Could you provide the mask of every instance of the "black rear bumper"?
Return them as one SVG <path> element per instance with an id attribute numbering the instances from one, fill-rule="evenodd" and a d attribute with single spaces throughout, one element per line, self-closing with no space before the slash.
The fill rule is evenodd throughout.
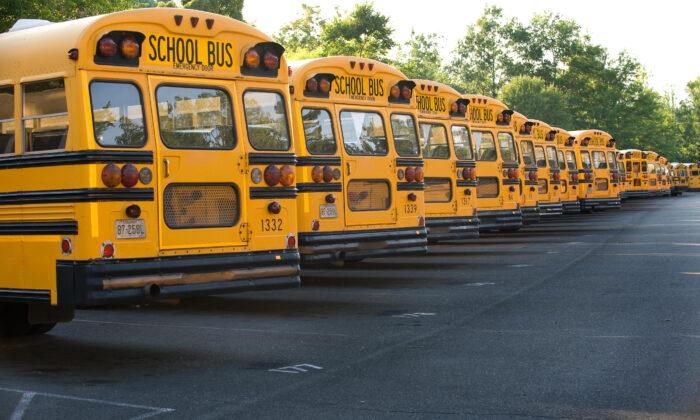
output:
<path id="1" fill-rule="evenodd" d="M 370 257 L 382 257 L 402 255 L 421 255 L 427 253 L 427 235 L 425 227 L 416 227 L 414 228 L 382 229 L 369 230 L 303 233 L 299 233 L 299 249 L 302 263 L 319 263 L 346 260 L 352 261 Z"/>
<path id="2" fill-rule="evenodd" d="M 479 234 L 479 218 L 475 216 L 468 217 L 464 216 L 461 217 L 426 217 L 426 223 L 427 237 L 429 242 L 445 240 L 454 240 L 478 238 Z"/>
<path id="3" fill-rule="evenodd" d="M 621 201 L 619 197 L 614 198 L 588 198 L 580 199 L 580 203 L 581 211 L 603 210 L 610 209 L 621 209 Z"/>
<path id="4" fill-rule="evenodd" d="M 479 231 L 482 232 L 492 230 L 517 230 L 521 228 L 523 224 L 523 217 L 520 209 L 515 210 L 500 210 L 478 211 L 478 215 L 480 223 L 479 226 Z"/>
<path id="5" fill-rule="evenodd" d="M 541 201 L 539 205 L 540 211 L 541 216 L 561 216 L 563 213 L 563 206 L 561 202 L 547 202 L 543 203 Z"/>
<path id="6" fill-rule="evenodd" d="M 626 198 L 641 198 L 648 197 L 652 196 L 651 192 L 647 190 L 629 190 L 625 191 Z"/>
<path id="7" fill-rule="evenodd" d="M 581 209 L 580 204 L 578 200 L 574 201 L 563 201 L 562 204 L 562 208 L 563 214 L 577 214 L 581 212 Z"/>
<path id="8" fill-rule="evenodd" d="M 522 206 L 520 209 L 522 217 L 522 225 L 528 225 L 538 223 L 540 220 L 540 206 Z"/>
<path id="9" fill-rule="evenodd" d="M 114 304 L 133 304 L 146 302 L 156 298 L 176 298 L 188 296 L 295 287 L 299 286 L 299 254 L 296 249 L 257 252 L 158 257 L 154 258 L 75 261 L 59 260 L 56 267 L 58 298 L 58 305 L 90 306 Z"/>

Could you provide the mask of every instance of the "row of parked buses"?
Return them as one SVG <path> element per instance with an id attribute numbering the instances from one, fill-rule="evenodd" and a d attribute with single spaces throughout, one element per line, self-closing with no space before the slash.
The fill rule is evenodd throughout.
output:
<path id="1" fill-rule="evenodd" d="M 624 196 L 671 193 L 700 188 L 697 165 L 670 164 L 653 152 L 618 151 L 611 135 L 599 130 L 567 131 L 527 117 L 484 95 L 463 95 L 448 86 L 428 80 L 410 80 L 390 65 L 359 57 L 333 57 L 286 63 L 283 47 L 258 30 L 236 20 L 204 12 L 163 8 L 135 10 L 53 24 L 18 25 L 0 37 L 0 90 L 0 336 L 49 331 L 56 322 L 71 321 L 76 307 L 147 302 L 152 299 L 298 286 L 300 264 L 343 263 L 368 257 L 425 254 L 429 242 L 478 237 L 480 231 L 512 231 L 545 217 L 619 207 Z"/>

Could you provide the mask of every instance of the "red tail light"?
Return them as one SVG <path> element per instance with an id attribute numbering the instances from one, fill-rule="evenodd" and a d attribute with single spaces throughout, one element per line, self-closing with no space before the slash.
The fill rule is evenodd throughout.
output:
<path id="1" fill-rule="evenodd" d="M 420 226 L 424 226 L 425 224 L 425 218 L 423 216 L 419 216 L 418 221 L 418 225 Z"/>
<path id="2" fill-rule="evenodd" d="M 137 184 L 139 177 L 139 172 L 137 168 L 132 164 L 127 164 L 122 167 L 121 173 L 121 184 L 128 188 L 135 186 Z"/>
<path id="3" fill-rule="evenodd" d="M 509 168 L 507 172 L 508 179 L 509 178 L 515 178 L 515 172 L 514 168 Z"/>
<path id="4" fill-rule="evenodd" d="M 72 242 L 69 237 L 65 237 L 61 239 L 60 245 L 61 251 L 63 255 L 70 255 L 72 252 Z"/>
<path id="5" fill-rule="evenodd" d="M 273 165 L 269 165 L 269 166 L 265 168 L 263 176 L 265 183 L 269 186 L 273 186 L 277 185 L 280 181 L 281 174 L 279 168 Z"/>
<path id="6" fill-rule="evenodd" d="M 289 234 L 286 239 L 286 242 L 287 248 L 292 248 L 296 247 L 296 239 L 294 235 L 293 234 Z"/>
<path id="7" fill-rule="evenodd" d="M 115 252 L 115 248 L 113 243 L 109 241 L 105 241 L 101 246 L 101 254 L 103 258 L 111 258 L 114 256 Z"/>
<path id="8" fill-rule="evenodd" d="M 118 47 L 116 42 L 112 38 L 108 37 L 103 37 L 98 44 L 98 49 L 101 56 L 107 58 L 115 56 L 117 52 Z"/>
<path id="9" fill-rule="evenodd" d="M 326 166 L 323 169 L 323 178 L 324 182 L 329 182 L 333 179 L 334 175 L 333 171 L 330 167 Z"/>
<path id="10" fill-rule="evenodd" d="M 405 171 L 405 178 L 407 182 L 413 182 L 415 179 L 415 169 L 412 167 L 407 167 Z"/>
<path id="11" fill-rule="evenodd" d="M 314 219 L 311 225 L 312 231 L 318 231 L 320 228 L 320 222 L 318 219 Z"/>
<path id="12" fill-rule="evenodd" d="M 410 99 L 412 95 L 412 91 L 409 87 L 405 86 L 401 89 L 401 95 L 403 99 L 408 100 Z"/>

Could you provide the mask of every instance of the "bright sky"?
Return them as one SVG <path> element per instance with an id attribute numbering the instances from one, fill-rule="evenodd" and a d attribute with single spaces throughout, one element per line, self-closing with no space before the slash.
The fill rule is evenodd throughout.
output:
<path id="1" fill-rule="evenodd" d="M 487 4 L 501 7 L 507 20 L 515 16 L 522 22 L 528 22 L 534 14 L 548 10 L 577 21 L 594 43 L 607 47 L 612 56 L 625 49 L 642 64 L 648 72 L 650 86 L 660 93 L 673 89 L 677 99 L 686 98 L 685 87 L 688 82 L 700 76 L 700 56 L 697 43 L 700 38 L 700 1 L 688 0 L 666 0 L 661 2 L 621 0 L 495 0 L 488 2 L 476 0 L 449 1 L 443 0 L 374 0 L 374 8 L 390 18 L 390 22 L 395 31 L 394 39 L 401 44 L 409 39 L 412 27 L 418 33 L 436 33 L 444 37 L 442 56 L 448 59 L 458 40 L 466 34 L 466 27 L 474 23 Z M 333 17 L 337 5 L 342 12 L 354 9 L 354 3 L 337 0 L 271 0 L 265 1 L 245 0 L 243 13 L 244 18 L 272 36 L 283 25 L 301 16 L 301 2 L 311 5 L 320 5 L 323 17 Z"/>

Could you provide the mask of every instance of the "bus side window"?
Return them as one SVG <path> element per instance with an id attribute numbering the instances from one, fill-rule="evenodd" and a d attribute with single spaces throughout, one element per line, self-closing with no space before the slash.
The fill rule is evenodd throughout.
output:
<path id="1" fill-rule="evenodd" d="M 305 139 L 307 149 L 310 154 L 335 154 L 337 147 L 332 124 L 332 119 L 329 112 L 325 109 L 317 108 L 302 108 L 301 113 Z"/>
<path id="2" fill-rule="evenodd" d="M 631 172 L 632 171 L 631 166 L 632 161 L 628 161 L 625 163 L 626 169 L 627 172 Z"/>
<path id="3" fill-rule="evenodd" d="M 0 154 L 7 154 L 14 153 L 14 91 L 13 86 L 0 86 Z"/>
<path id="4" fill-rule="evenodd" d="M 68 116 L 65 87 L 63 78 L 44 81 L 27 83 L 23 85 L 23 107 L 22 118 L 24 130 L 24 151 L 29 152 L 65 149 L 68 129 Z"/>
<path id="5" fill-rule="evenodd" d="M 142 147 L 146 141 L 146 131 L 144 123 L 144 114 L 140 90 L 136 85 L 129 82 L 109 81 L 92 81 L 90 85 L 90 93 L 95 141 L 103 147 Z"/>

